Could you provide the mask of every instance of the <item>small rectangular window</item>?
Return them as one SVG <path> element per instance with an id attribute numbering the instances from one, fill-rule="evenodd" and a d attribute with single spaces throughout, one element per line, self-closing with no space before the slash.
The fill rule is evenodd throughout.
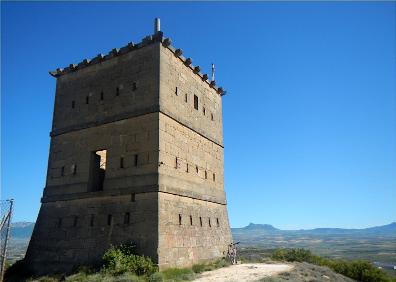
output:
<path id="1" fill-rule="evenodd" d="M 61 168 L 61 176 L 64 176 L 65 168 L 63 165 Z"/>
<path id="2" fill-rule="evenodd" d="M 132 193 L 131 196 L 131 202 L 135 202 L 136 198 L 135 193 Z"/>
<path id="3" fill-rule="evenodd" d="M 122 156 L 120 159 L 120 168 L 124 168 L 124 159 Z"/>
<path id="4" fill-rule="evenodd" d="M 215 181 L 216 177 L 214 172 L 213 175 L 213 181 Z"/>
<path id="5" fill-rule="evenodd" d="M 187 104 L 188 100 L 188 94 L 186 92 L 185 97 L 185 101 Z"/>
<path id="6" fill-rule="evenodd" d="M 175 94 L 178 95 L 178 87 L 176 87 L 175 90 Z"/>
<path id="7" fill-rule="evenodd" d="M 95 218 L 94 214 L 91 214 L 90 221 L 90 226 L 93 227 L 94 225 L 94 216 Z"/>
<path id="8" fill-rule="evenodd" d="M 205 169 L 205 179 L 207 179 L 207 171 Z"/>
<path id="9" fill-rule="evenodd" d="M 194 109 L 197 110 L 198 110 L 199 106 L 198 103 L 199 105 L 198 101 L 198 98 L 195 94 L 194 96 Z"/>
<path id="10" fill-rule="evenodd" d="M 133 82 L 132 87 L 133 92 L 134 91 L 137 90 L 137 86 L 136 82 Z"/>
<path id="11" fill-rule="evenodd" d="M 104 100 L 104 92 L 102 91 L 100 95 L 100 100 Z"/>
<path id="12" fill-rule="evenodd" d="M 89 104 L 89 96 L 86 96 L 86 102 L 85 100 L 86 104 Z"/>
<path id="13" fill-rule="evenodd" d="M 75 101 L 73 99 L 72 103 L 72 107 L 74 110 L 75 106 Z"/>
<path id="14" fill-rule="evenodd" d="M 206 110 L 204 106 L 203 109 L 203 115 L 206 115 Z"/>
<path id="15" fill-rule="evenodd" d="M 134 166 L 137 167 L 138 165 L 138 154 L 135 154 L 134 157 Z"/>
<path id="16" fill-rule="evenodd" d="M 61 228 L 62 224 L 62 218 L 58 218 L 57 227 L 60 228 Z"/>
<path id="17" fill-rule="evenodd" d="M 73 227 L 76 227 L 78 223 L 78 217 L 76 216 L 74 216 L 73 225 Z"/>
<path id="18" fill-rule="evenodd" d="M 220 225 L 219 220 L 220 219 L 216 218 L 216 223 L 218 228 Z"/>
<path id="19" fill-rule="evenodd" d="M 201 228 L 203 225 L 202 221 L 202 217 L 199 217 L 200 223 Z"/>
<path id="20" fill-rule="evenodd" d="M 213 121 L 214 120 L 214 116 L 212 112 L 211 114 L 211 120 Z"/>
<path id="21" fill-rule="evenodd" d="M 120 94 L 120 90 L 118 86 L 116 89 L 116 96 L 119 96 Z"/>
<path id="22" fill-rule="evenodd" d="M 180 213 L 179 215 L 179 225 L 183 224 L 182 223 L 182 217 Z"/>
<path id="23" fill-rule="evenodd" d="M 112 216 L 110 213 L 107 218 L 107 225 L 109 225 L 109 227 L 112 223 Z"/>
<path id="24" fill-rule="evenodd" d="M 210 228 L 211 226 L 211 220 L 212 219 L 208 218 L 208 224 Z"/>
<path id="25" fill-rule="evenodd" d="M 128 211 L 126 214 L 125 212 L 124 219 L 124 224 L 129 224 L 130 222 L 130 214 Z"/>
<path id="26" fill-rule="evenodd" d="M 191 227 L 193 224 L 193 220 L 191 214 L 190 216 L 190 223 Z"/>

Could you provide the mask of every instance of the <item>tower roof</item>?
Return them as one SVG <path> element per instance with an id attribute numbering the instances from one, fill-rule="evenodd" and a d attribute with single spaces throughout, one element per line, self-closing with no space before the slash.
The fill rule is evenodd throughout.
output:
<path id="1" fill-rule="evenodd" d="M 225 95 L 226 91 L 224 91 L 222 87 L 217 87 L 215 80 L 209 80 L 208 74 L 201 73 L 201 70 L 199 66 L 193 66 L 191 58 L 187 58 L 183 56 L 183 51 L 172 46 L 171 39 L 164 37 L 163 32 L 159 30 L 159 23 L 156 18 L 156 24 L 158 24 L 156 32 L 152 35 L 147 36 L 142 39 L 141 42 L 137 43 L 130 42 L 126 45 L 120 48 L 113 48 L 107 55 L 99 54 L 95 57 L 91 59 L 86 59 L 76 64 L 71 64 L 67 67 L 63 68 L 58 68 L 53 71 L 49 71 L 50 75 L 57 78 L 68 73 L 75 72 L 83 68 L 88 67 L 92 65 L 98 64 L 104 61 L 110 60 L 115 57 L 120 56 L 133 51 L 154 43 L 159 42 L 166 48 L 167 48 L 177 57 L 183 62 L 185 66 L 189 68 L 193 73 L 197 75 L 220 95 L 222 96 Z"/>

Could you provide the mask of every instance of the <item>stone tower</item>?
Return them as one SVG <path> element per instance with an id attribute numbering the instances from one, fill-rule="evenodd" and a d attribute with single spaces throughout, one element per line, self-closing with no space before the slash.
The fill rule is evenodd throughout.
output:
<path id="1" fill-rule="evenodd" d="M 192 60 L 182 56 L 182 51 L 171 46 L 171 40 L 164 37 L 157 21 L 154 34 L 146 37 L 139 44 L 132 43 L 103 55 L 50 72 L 57 80 L 47 177 L 38 217 L 25 259 L 29 267 L 37 274 L 69 272 L 79 266 L 99 263 L 104 252 L 112 245 L 128 242 L 136 243 L 138 253 L 151 257 L 161 268 L 189 266 L 197 262 L 221 257 L 232 239 L 229 225 L 224 188 L 224 170 L 222 122 L 222 96 L 225 92 L 200 71 L 200 67 L 192 65 Z"/>

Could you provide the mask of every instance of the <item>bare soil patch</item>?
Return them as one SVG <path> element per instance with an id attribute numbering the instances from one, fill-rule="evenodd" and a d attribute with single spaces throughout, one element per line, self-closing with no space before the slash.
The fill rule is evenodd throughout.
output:
<path id="1" fill-rule="evenodd" d="M 288 264 L 274 264 L 252 263 L 247 263 L 245 264 L 240 264 L 222 268 L 212 271 L 202 273 L 200 277 L 193 281 L 198 282 L 203 282 L 220 281 L 225 282 L 256 281 L 266 277 L 273 276 L 283 272 L 287 272 L 292 270 L 295 266 Z"/>

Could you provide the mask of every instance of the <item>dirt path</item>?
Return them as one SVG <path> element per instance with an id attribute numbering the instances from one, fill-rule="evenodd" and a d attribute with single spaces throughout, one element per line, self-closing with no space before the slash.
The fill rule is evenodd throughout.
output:
<path id="1" fill-rule="evenodd" d="M 222 268 L 212 271 L 202 273 L 200 277 L 193 281 L 198 282 L 208 282 L 212 281 L 231 282 L 237 282 L 244 281 L 248 282 L 253 281 L 269 276 L 275 275 L 279 273 L 289 271 L 293 269 L 293 265 L 281 264 L 274 264 L 252 263 L 248 263 L 246 264 L 233 265 L 231 266 Z"/>

